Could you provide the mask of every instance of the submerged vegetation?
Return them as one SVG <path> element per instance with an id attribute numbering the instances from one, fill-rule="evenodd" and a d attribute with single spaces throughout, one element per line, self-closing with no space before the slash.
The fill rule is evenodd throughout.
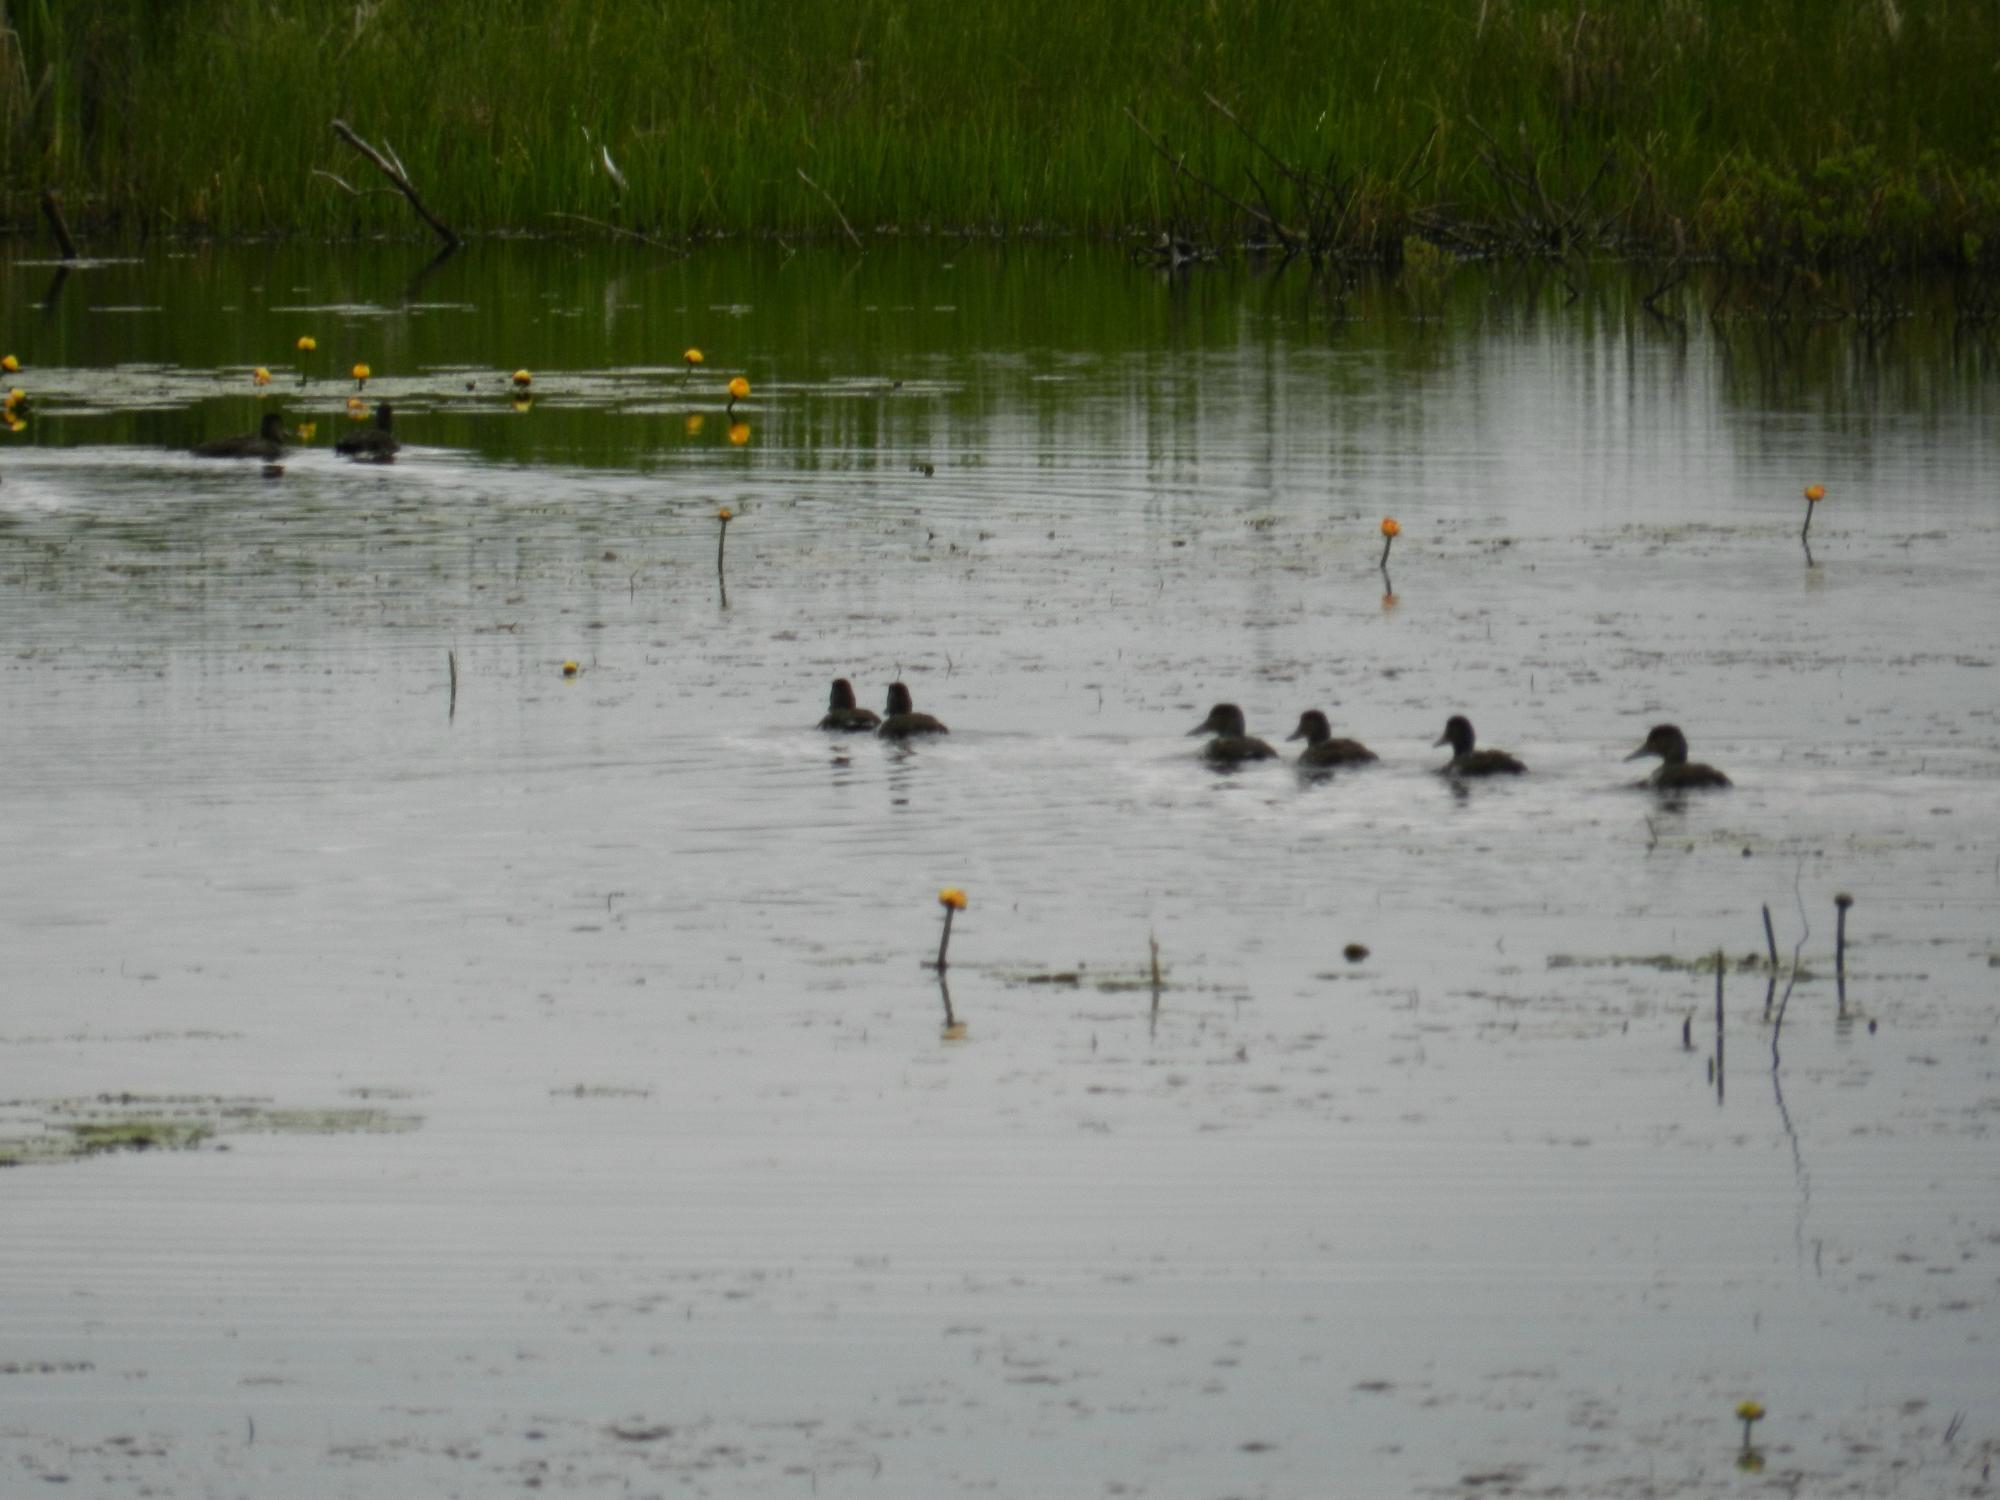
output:
<path id="1" fill-rule="evenodd" d="M 419 1117 L 368 1107 L 308 1109 L 274 1107 L 268 1100 L 212 1096 L 110 1094 L 85 1097 L 0 1100 L 0 1168 L 60 1162 L 127 1151 L 182 1151 L 198 1149 L 219 1135 L 399 1133 L 417 1128 Z"/>
<path id="2" fill-rule="evenodd" d="M 971 7 L 934 0 L 735 0 L 727 7 L 684 0 L 357 0 L 0 0 L 0 111 L 8 224 L 29 230 L 44 188 L 60 193 L 73 222 L 101 234 L 422 234 L 403 201 L 334 137 L 335 118 L 390 148 L 442 216 L 468 231 L 614 231 L 668 240 L 735 231 L 823 237 L 926 231 L 1142 233 L 1209 246 L 1244 240 L 1396 263 L 1410 241 L 1458 251 L 1565 255 L 1578 247 L 1722 257 L 1751 271 L 1827 269 L 1859 261 L 1886 275 L 1921 265 L 1991 269 L 2000 222 L 2000 152 L 1991 110 L 2000 10 L 1976 0 L 1798 0 L 1764 7 L 1681 0 L 1602 8 L 1543 0 L 1363 0 L 1341 5 L 1255 0 L 1063 0 Z"/>

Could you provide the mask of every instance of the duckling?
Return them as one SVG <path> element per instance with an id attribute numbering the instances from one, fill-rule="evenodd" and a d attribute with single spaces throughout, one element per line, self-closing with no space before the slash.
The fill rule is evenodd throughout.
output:
<path id="1" fill-rule="evenodd" d="M 393 415 L 390 403 L 382 402 L 375 409 L 373 426 L 352 431 L 341 437 L 335 444 L 336 453 L 360 461 L 381 463 L 393 462 L 401 447 L 392 430 Z"/>
<path id="2" fill-rule="evenodd" d="M 1673 724 L 1661 724 L 1653 727 L 1642 745 L 1624 759 L 1628 761 L 1656 754 L 1663 762 L 1642 784 L 1662 790 L 1726 788 L 1732 784 L 1727 776 L 1708 764 L 1688 762 L 1688 743 L 1681 730 Z"/>
<path id="3" fill-rule="evenodd" d="M 857 706 L 854 690 L 848 679 L 838 678 L 833 681 L 829 701 L 829 711 L 819 724 L 821 730 L 836 732 L 873 732 L 880 724 L 880 718 L 872 711 Z"/>
<path id="4" fill-rule="evenodd" d="M 949 733 L 947 726 L 931 715 L 915 712 L 909 688 L 900 682 L 890 684 L 884 714 L 877 732 L 882 737 L 902 739 L 914 736 Z"/>
<path id="5" fill-rule="evenodd" d="M 255 459 L 270 463 L 282 458 L 285 444 L 290 435 L 286 430 L 281 413 L 270 411 L 263 416 L 258 433 L 232 436 L 208 441 L 195 446 L 191 451 L 197 457 L 228 459 Z"/>
<path id="6" fill-rule="evenodd" d="M 1227 767 L 1253 761 L 1276 758 L 1278 753 L 1263 740 L 1248 736 L 1244 712 L 1232 703 L 1217 703 L 1203 722 L 1187 733 L 1191 735 L 1214 735 L 1202 751 L 1203 757 L 1214 765 Z"/>
<path id="7" fill-rule="evenodd" d="M 1444 733 L 1433 745 L 1451 745 L 1453 756 L 1440 770 L 1443 774 L 1464 777 L 1523 773 L 1526 769 L 1523 763 L 1507 752 L 1490 749 L 1474 750 L 1475 736 L 1473 727 L 1467 718 L 1461 715 L 1454 715 L 1448 720 Z"/>
<path id="8" fill-rule="evenodd" d="M 1333 738 L 1327 715 L 1317 710 L 1309 710 L 1302 714 L 1297 727 L 1287 740 L 1305 739 L 1308 746 L 1300 753 L 1297 763 L 1303 768 L 1320 769 L 1364 764 L 1377 761 L 1377 755 L 1353 739 Z"/>

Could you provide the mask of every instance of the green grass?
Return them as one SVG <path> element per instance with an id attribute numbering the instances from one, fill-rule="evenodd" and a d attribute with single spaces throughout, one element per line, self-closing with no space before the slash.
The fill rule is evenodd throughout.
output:
<path id="1" fill-rule="evenodd" d="M 0 100 L 7 220 L 25 230 L 42 186 L 58 187 L 78 224 L 104 232 L 422 234 L 421 225 L 328 127 L 336 116 L 398 152 L 431 205 L 463 231 L 574 231 L 575 214 L 662 236 L 731 232 L 826 236 L 841 232 L 832 208 L 798 178 L 809 173 L 860 230 L 1120 233 L 1172 225 L 1217 238 L 1242 231 L 1240 213 L 1176 176 L 1126 116 L 1127 108 L 1209 180 L 1251 200 L 1254 167 L 1283 219 L 1304 215 L 1306 203 L 1203 96 L 1220 98 L 1282 159 L 1349 184 L 1340 249 L 1394 261 L 1409 234 L 1518 247 L 1548 205 L 1590 221 L 1593 243 L 1686 244 L 1750 261 L 1890 252 L 1903 264 L 1989 258 L 2000 219 L 2000 127 L 1991 111 L 2000 9 L 1984 0 L 1784 0 L 1765 5 L 1667 0 L 1589 7 L 1532 0 L 1016 0 L 984 6 L 941 0 L 0 0 Z M 630 186 L 619 192 L 598 158 L 606 146 Z"/>

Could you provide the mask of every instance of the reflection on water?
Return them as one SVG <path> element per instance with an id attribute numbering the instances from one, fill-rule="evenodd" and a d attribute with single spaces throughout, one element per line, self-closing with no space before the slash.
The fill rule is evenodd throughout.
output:
<path id="1" fill-rule="evenodd" d="M 3 1137 L 96 1095 L 266 1097 L 285 1107 L 393 1097 L 425 1124 L 399 1137 L 231 1137 L 230 1149 L 11 1172 L 0 1303 L 25 1368 L 0 1444 L 23 1469 L 340 1494 L 328 1457 L 401 1493 L 728 1477 L 731 1493 L 796 1493 L 801 1472 L 857 1491 L 1316 1493 L 1336 1468 L 1370 1494 L 1461 1486 L 1702 1494 L 1728 1477 L 1742 1399 L 1768 1406 L 1760 1451 L 1814 1493 L 1871 1493 L 1920 1457 L 1966 1493 L 1993 1438 L 1991 931 L 1999 802 L 1990 597 L 2000 546 L 1993 351 L 1914 325 L 1864 350 L 1844 334 L 1659 326 L 1609 289 L 1575 307 L 1462 273 L 1450 333 L 1363 287 L 1338 314 L 1302 280 L 1160 279 L 1106 257 L 916 245 L 893 254 L 650 258 L 549 247 L 478 249 L 434 269 L 411 296 L 391 250 L 216 252 L 77 272 L 44 318 L 44 267 L 0 265 L 35 413 L 0 453 L 0 815 L 7 829 Z M 1184 729 L 1220 699 L 1269 729 L 1317 705 L 1383 764 L 1317 781 L 1280 762 L 1207 776 Z M 319 435 L 273 480 L 184 456 L 194 439 L 254 423 L 256 365 Z M 900 678 L 954 733 L 916 747 L 817 732 L 828 681 L 845 675 L 872 706 Z M 1677 722 L 1737 784 L 1675 805 L 1635 788 L 1622 756 L 1658 721 Z M 407 445 L 394 466 L 354 468 L 332 456 L 358 361 Z M 1532 767 L 1501 785 L 1441 778 L 1431 740 L 1454 712 Z M 940 888 L 968 891 L 946 974 L 932 968 Z M 731 445 L 725 380 L 752 382 L 749 440 Z M 1798 508 L 1805 483 L 1826 486 L 1802 569 Z M 1717 947 L 1731 964 L 1723 1034 L 1711 1037 Z M 1833 948 L 1835 893 L 1854 895 L 1843 964 Z"/>

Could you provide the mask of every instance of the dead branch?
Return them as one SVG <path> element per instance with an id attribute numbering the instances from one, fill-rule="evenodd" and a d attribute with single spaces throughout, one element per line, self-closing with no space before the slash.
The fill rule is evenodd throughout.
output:
<path id="1" fill-rule="evenodd" d="M 1160 156 L 1170 164 L 1176 172 L 1236 209 L 1263 224 L 1289 246 L 1299 243 L 1302 237 L 1269 215 L 1234 196 L 1188 167 L 1184 155 L 1176 155 L 1161 138 L 1148 129 L 1129 108 L 1125 106 L 1124 113 Z"/>
<path id="2" fill-rule="evenodd" d="M 822 197 L 833 211 L 847 236 L 857 248 L 864 248 L 863 243 L 849 222 L 835 199 L 800 168 L 795 168 L 800 179 Z"/>
<path id="3" fill-rule="evenodd" d="M 426 207 L 399 162 L 393 160 L 359 137 L 344 121 L 336 119 L 332 123 L 333 130 L 344 141 L 364 156 L 385 175 L 410 204 L 413 209 L 452 250 L 460 248 L 464 242 L 453 229 Z"/>
<path id="4" fill-rule="evenodd" d="M 41 207 L 59 247 L 62 261 L 74 261 L 80 258 L 80 253 L 72 237 L 62 212 L 58 198 L 52 189 L 45 189 L 41 196 Z"/>
<path id="5" fill-rule="evenodd" d="M 615 237 L 633 240 L 651 247 L 672 250 L 681 248 L 666 241 L 586 215 L 558 212 L 553 212 L 549 217 L 584 223 Z"/>

